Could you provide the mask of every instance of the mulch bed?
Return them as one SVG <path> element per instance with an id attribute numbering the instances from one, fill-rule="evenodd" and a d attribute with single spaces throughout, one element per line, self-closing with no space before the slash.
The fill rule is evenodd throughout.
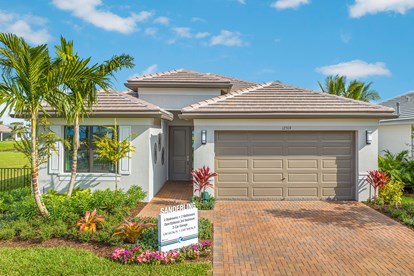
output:
<path id="1" fill-rule="evenodd" d="M 130 215 L 131 218 L 135 217 L 139 216 L 138 215 L 144 207 L 149 203 L 145 202 L 139 202 L 136 207 L 135 207 L 131 210 Z"/>
<path id="2" fill-rule="evenodd" d="M 378 212 L 390 218 L 396 222 L 397 222 L 402 225 L 414 231 L 414 227 L 409 225 L 402 223 L 402 221 L 397 218 L 393 217 L 392 217 L 390 213 L 384 211 L 383 208 L 394 208 L 395 210 L 395 207 L 387 205 L 383 206 L 377 205 L 375 205 L 371 203 L 366 203 L 365 201 L 365 204 L 373 209 Z"/>

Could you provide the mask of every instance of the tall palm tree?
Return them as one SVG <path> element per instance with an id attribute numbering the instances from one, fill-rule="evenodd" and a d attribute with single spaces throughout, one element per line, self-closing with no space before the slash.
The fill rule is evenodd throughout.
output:
<path id="1" fill-rule="evenodd" d="M 75 184 L 77 169 L 78 150 L 80 146 L 79 139 L 79 120 L 90 113 L 93 105 L 96 101 L 97 97 L 97 90 L 98 83 L 86 79 L 78 81 L 67 83 L 68 89 L 65 94 L 63 101 L 62 102 L 61 111 L 67 120 L 69 124 L 73 125 L 74 133 L 72 143 L 72 157 L 71 176 L 67 196 L 69 198 L 71 197 Z M 115 56 L 101 64 L 97 66 L 97 67 L 92 74 L 96 75 L 100 80 L 99 86 L 106 91 L 110 85 L 110 77 L 114 77 L 113 73 L 125 67 L 131 69 L 134 65 L 132 56 L 126 55 L 121 55 L 119 56 Z M 65 61 L 68 62 L 78 59 L 78 55 L 74 51 L 72 41 L 67 41 L 61 36 L 61 44 L 56 47 L 58 55 Z"/>
<path id="2" fill-rule="evenodd" d="M 50 57 L 47 45 L 30 46 L 24 39 L 13 34 L 0 33 L 0 65 L 2 77 L 0 81 L 0 104 L 5 104 L 0 111 L 0 116 L 12 110 L 18 115 L 27 119 L 30 121 L 31 137 L 30 145 L 31 177 L 31 185 L 36 204 L 41 215 L 48 216 L 48 211 L 42 200 L 38 180 L 39 155 L 38 120 L 39 112 L 42 111 L 46 113 L 42 105 L 43 103 L 47 103 L 54 107 L 57 106 L 58 99 L 65 87 L 65 83 L 72 82 L 85 78 L 90 79 L 92 70 L 88 66 L 88 61 L 78 59 L 72 62 L 67 66 L 63 64 L 60 59 Z"/>
<path id="3" fill-rule="evenodd" d="M 318 83 L 322 91 L 323 92 L 339 96 L 341 96 L 357 100 L 368 102 L 377 100 L 381 99 L 377 91 L 371 89 L 372 82 L 366 83 L 360 81 L 354 80 L 347 85 L 347 80 L 345 76 L 335 75 L 337 76 L 330 76 L 326 77 L 324 86 L 319 81 Z"/>

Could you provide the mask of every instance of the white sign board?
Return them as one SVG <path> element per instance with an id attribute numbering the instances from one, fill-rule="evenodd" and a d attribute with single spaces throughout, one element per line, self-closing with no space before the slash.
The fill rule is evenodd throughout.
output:
<path id="1" fill-rule="evenodd" d="M 171 206 L 161 209 L 161 212 L 158 216 L 158 234 L 159 250 L 165 252 L 181 248 L 198 242 L 198 209 L 191 203 L 174 206 Z"/>

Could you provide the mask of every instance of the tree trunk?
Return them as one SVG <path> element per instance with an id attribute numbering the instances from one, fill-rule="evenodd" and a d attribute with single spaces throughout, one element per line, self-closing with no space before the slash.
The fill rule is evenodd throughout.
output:
<path id="1" fill-rule="evenodd" d="M 31 180 L 33 193 L 36 204 L 41 215 L 45 217 L 49 215 L 48 211 L 41 199 L 41 195 L 38 180 L 38 151 L 37 144 L 38 140 L 37 133 L 37 114 L 33 111 L 31 118 L 31 155 Z"/>
<path id="2" fill-rule="evenodd" d="M 74 133 L 72 143 L 73 152 L 72 157 L 72 163 L 71 176 L 69 184 L 69 188 L 67 196 L 67 198 L 70 198 L 73 192 L 73 191 L 75 184 L 77 169 L 77 160 L 79 145 L 79 118 L 78 114 L 75 115 L 74 126 Z"/>
<path id="3" fill-rule="evenodd" d="M 114 190 L 118 191 L 118 162 L 116 162 L 114 163 L 115 169 L 115 181 L 116 189 Z"/>

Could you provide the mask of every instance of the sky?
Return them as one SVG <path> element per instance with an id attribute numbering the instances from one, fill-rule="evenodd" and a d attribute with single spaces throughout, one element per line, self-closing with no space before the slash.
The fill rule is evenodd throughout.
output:
<path id="1" fill-rule="evenodd" d="M 133 76 L 183 68 L 204 72 L 212 72 L 257 82 L 278 81 L 319 91 L 318 81 L 323 81 L 326 76 L 338 74 L 366 82 L 373 82 L 372 88 L 378 91 L 383 101 L 414 89 L 414 0 L 207 0 L 136 0 L 132 1 L 112 0 L 18 0 L 10 1 L 0 0 L 0 31 L 15 33 L 34 45 L 47 43 L 52 51 L 60 36 L 74 41 L 75 49 L 81 57 L 92 57 L 92 62 L 102 62 L 117 54 L 129 54 L 135 58 L 135 68 L 119 71 L 113 87 L 123 91 L 125 81 Z M 1 118 L 8 124 L 10 118 Z"/>

